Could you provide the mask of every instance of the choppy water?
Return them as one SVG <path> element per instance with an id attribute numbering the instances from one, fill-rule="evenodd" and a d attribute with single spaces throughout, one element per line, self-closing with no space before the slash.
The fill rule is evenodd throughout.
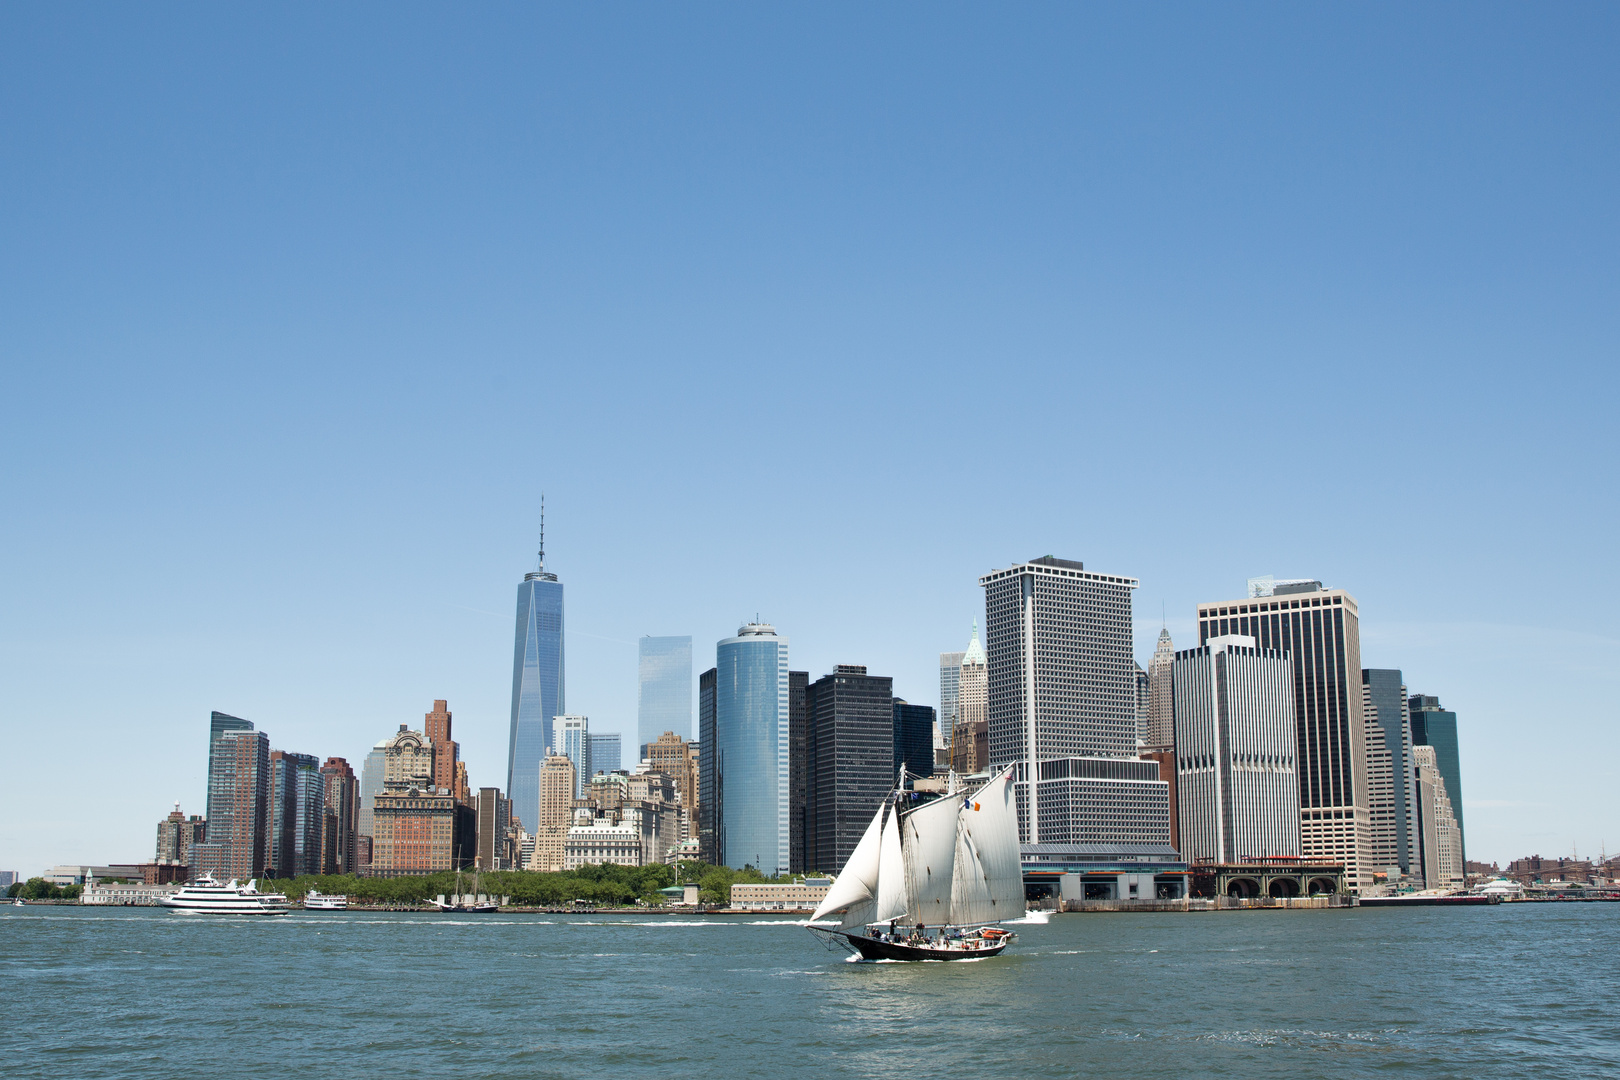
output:
<path id="1" fill-rule="evenodd" d="M 146 909 L 0 908 L 0 1067 L 7 1075 L 78 1077 L 637 1077 L 861 1076 L 1355 1077 L 1620 1076 L 1620 904 L 1483 908 L 1057 916 L 1045 925 L 1022 925 L 1020 942 L 1002 959 L 946 964 L 851 964 L 784 918 L 303 914 L 277 919 L 210 919 Z"/>

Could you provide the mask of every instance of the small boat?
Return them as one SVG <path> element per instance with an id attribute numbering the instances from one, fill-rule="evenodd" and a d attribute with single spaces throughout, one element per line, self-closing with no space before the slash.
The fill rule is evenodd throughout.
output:
<path id="1" fill-rule="evenodd" d="M 27 905 L 24 900 L 20 898 L 14 898 L 13 905 L 11 906 L 22 907 Z"/>
<path id="2" fill-rule="evenodd" d="M 969 796 L 953 791 L 932 801 L 906 808 L 905 775 L 886 798 L 811 920 L 811 931 L 836 939 L 866 960 L 937 961 L 976 959 L 1002 954 L 1017 935 L 993 923 L 1023 917 L 1025 900 L 1011 771 L 1005 770 Z M 837 928 L 816 925 L 839 915 Z"/>
<path id="3" fill-rule="evenodd" d="M 313 888 L 305 896 L 302 903 L 304 910 L 317 911 L 343 911 L 348 909 L 348 897 L 344 895 L 326 895 Z"/>
<path id="4" fill-rule="evenodd" d="M 162 905 L 171 907 L 181 914 L 263 915 L 286 915 L 292 912 L 285 895 L 278 893 L 260 893 L 256 887 L 256 880 L 251 880 L 244 886 L 239 886 L 235 878 L 222 885 L 210 874 L 204 874 L 200 879 L 186 884 L 179 892 L 162 900 Z"/>
<path id="5" fill-rule="evenodd" d="M 475 871 L 472 894 L 462 893 L 462 876 L 458 869 L 457 878 L 456 893 L 448 898 L 442 895 L 428 902 L 432 906 L 439 911 L 450 913 L 494 913 L 499 911 L 500 903 L 494 898 L 479 893 L 480 876 Z"/>

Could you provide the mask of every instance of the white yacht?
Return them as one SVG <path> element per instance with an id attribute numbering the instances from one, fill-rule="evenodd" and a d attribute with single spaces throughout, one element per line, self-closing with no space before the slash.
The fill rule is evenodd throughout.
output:
<path id="1" fill-rule="evenodd" d="M 331 911 L 347 911 L 348 901 L 347 895 L 330 895 L 322 894 L 312 888 L 304 897 L 302 905 L 305 910 Z"/>
<path id="2" fill-rule="evenodd" d="M 246 886 L 239 886 L 235 878 L 221 885 L 208 873 L 196 881 L 189 883 L 178 892 L 162 901 L 163 905 L 171 907 L 184 914 L 275 915 L 291 914 L 286 896 L 279 893 L 260 893 L 256 887 L 256 880 L 249 881 Z"/>

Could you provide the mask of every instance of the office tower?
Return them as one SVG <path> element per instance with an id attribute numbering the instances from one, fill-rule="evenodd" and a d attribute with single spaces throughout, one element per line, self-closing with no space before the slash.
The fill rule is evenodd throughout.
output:
<path id="1" fill-rule="evenodd" d="M 208 789 L 210 793 L 214 790 L 214 751 L 222 736 L 229 732 L 254 731 L 252 723 L 244 719 L 217 711 L 211 711 L 209 746 L 209 766 Z M 213 816 L 213 805 L 205 803 L 205 816 L 209 818 Z"/>
<path id="2" fill-rule="evenodd" d="M 1146 671 L 1133 660 L 1134 673 L 1137 737 L 1138 750 L 1147 745 L 1149 717 L 1149 678 Z"/>
<path id="3" fill-rule="evenodd" d="M 652 743 L 664 732 L 672 732 L 684 739 L 691 739 L 692 681 L 693 664 L 691 636 L 654 637 L 645 635 L 638 643 L 638 745 Z"/>
<path id="4" fill-rule="evenodd" d="M 267 868 L 270 876 L 287 878 L 320 873 L 325 813 L 324 787 L 320 773 L 320 760 L 312 755 L 273 750 L 270 754 L 270 827 Z"/>
<path id="5" fill-rule="evenodd" d="M 958 692 L 951 739 L 953 771 L 965 774 L 978 773 L 988 768 L 988 707 L 989 681 L 987 656 L 979 640 L 975 620 L 969 646 L 961 655 L 957 679 Z"/>
<path id="6" fill-rule="evenodd" d="M 714 751 L 714 776 L 718 793 L 714 803 L 715 839 L 721 863 L 736 868 L 750 865 L 767 874 L 787 873 L 790 863 L 788 687 L 788 641 L 767 624 L 750 623 L 740 627 L 737 635 L 717 643 L 713 739 L 702 738 L 703 754 Z M 813 799 L 816 780 L 809 782 Z"/>
<path id="7" fill-rule="evenodd" d="M 1198 647 L 1176 653 L 1173 661 L 1176 773 L 1181 853 L 1190 861 L 1238 862 L 1266 858 L 1298 858 L 1300 854 L 1300 823 L 1293 673 L 1292 661 L 1279 649 L 1258 649 L 1252 636 L 1214 636 Z"/>
<path id="8" fill-rule="evenodd" d="M 1431 746 L 1435 749 L 1436 766 L 1444 780 L 1454 813 L 1459 836 L 1460 858 L 1466 861 L 1466 833 L 1460 776 L 1460 756 L 1456 713 L 1443 709 L 1437 697 L 1424 695 L 1412 695 L 1408 701 L 1413 743 Z"/>
<path id="9" fill-rule="evenodd" d="M 390 740 L 384 739 L 375 744 L 363 761 L 359 793 L 359 809 L 356 824 L 357 835 L 373 836 L 373 809 L 375 796 L 384 791 L 386 748 Z"/>
<path id="10" fill-rule="evenodd" d="M 932 707 L 911 704 L 895 697 L 893 701 L 892 757 L 896 771 L 903 765 L 913 776 L 930 777 L 934 775 L 934 750 L 935 712 Z"/>
<path id="11" fill-rule="evenodd" d="M 433 785 L 435 760 L 433 744 L 425 735 L 403 725 L 384 747 L 384 790 L 374 798 L 371 873 L 383 877 L 421 874 L 470 867 L 477 851 L 476 812 L 468 802 L 456 798 L 451 790 Z"/>
<path id="12" fill-rule="evenodd" d="M 196 873 L 214 873 L 221 881 L 236 877 L 244 882 L 263 873 L 267 858 L 270 770 L 268 737 L 263 733 L 239 727 L 222 730 L 212 744 L 209 766 L 207 841 L 193 847 Z"/>
<path id="13" fill-rule="evenodd" d="M 584 716 L 560 716 L 554 717 L 554 729 L 559 740 L 557 751 L 568 758 L 574 763 L 576 780 L 575 797 L 580 797 L 595 771 L 591 759 L 591 743 L 588 718 Z"/>
<path id="14" fill-rule="evenodd" d="M 809 868 L 806 863 L 806 843 L 809 808 L 809 749 L 808 672 L 788 671 L 789 744 L 789 811 L 790 819 L 789 868 L 791 873 L 805 873 Z"/>
<path id="15" fill-rule="evenodd" d="M 177 802 L 173 811 L 158 823 L 154 861 L 164 864 L 188 865 L 189 845 L 187 841 L 187 821 Z"/>
<path id="16" fill-rule="evenodd" d="M 452 716 L 445 700 L 434 700 L 433 709 L 425 715 L 424 733 L 433 746 L 434 761 L 432 777 L 432 787 L 455 792 L 457 785 L 456 780 L 459 762 L 459 747 L 452 737 Z"/>
<path id="17" fill-rule="evenodd" d="M 1406 691 L 1400 670 L 1362 669 L 1363 710 L 1367 750 L 1370 854 L 1368 862 L 1373 872 L 1384 872 L 1395 866 L 1401 874 L 1421 875 L 1421 868 L 1413 866 L 1413 823 L 1417 820 L 1411 726 Z"/>
<path id="18" fill-rule="evenodd" d="M 621 735 L 617 733 L 609 733 L 599 734 L 593 733 L 589 735 L 590 747 L 590 763 L 593 775 L 598 772 L 613 772 L 621 769 Z"/>
<path id="19" fill-rule="evenodd" d="M 538 774 L 541 761 L 554 747 L 553 717 L 565 714 L 564 613 L 563 586 L 555 574 L 544 570 L 544 515 L 542 502 L 540 546 L 536 571 L 526 574 L 518 588 L 507 786 L 517 818 L 526 822 L 538 819 Z"/>
<path id="20" fill-rule="evenodd" d="M 958 709 L 961 666 L 965 653 L 959 652 L 943 652 L 939 654 L 939 720 L 948 738 L 952 737 L 959 719 Z"/>
<path id="21" fill-rule="evenodd" d="M 721 816 L 721 777 L 716 766 L 716 705 L 718 668 L 711 668 L 699 676 L 699 794 L 698 833 L 700 860 L 711 865 L 720 864 L 720 850 L 718 823 Z"/>
<path id="22" fill-rule="evenodd" d="M 835 871 L 846 863 L 896 778 L 892 678 L 868 675 L 866 666 L 838 664 L 832 672 L 807 687 L 809 769 L 807 862 L 816 870 Z"/>
<path id="23" fill-rule="evenodd" d="M 534 833 L 536 843 L 527 868 L 548 872 L 561 871 L 565 864 L 565 841 L 572 819 L 575 794 L 578 787 L 578 774 L 573 761 L 563 754 L 551 754 L 546 757 L 538 775 L 539 802 Z"/>
<path id="24" fill-rule="evenodd" d="M 1069 779 L 1077 770 L 1129 784 L 1145 769 L 1157 769 L 1136 760 L 1136 696 L 1132 636 L 1131 594 L 1137 579 L 1087 571 L 1081 562 L 1044 556 L 980 578 L 986 597 L 988 680 L 988 738 L 991 769 L 1016 762 L 1021 836 L 1026 844 L 1045 843 L 1040 817 L 1047 812 L 1047 797 L 1030 800 L 1026 790 L 1036 762 L 1079 757 L 1130 758 L 1117 769 L 1094 764 L 1042 768 L 1039 781 Z M 1101 803 L 1088 810 L 1066 806 L 1058 812 L 1068 822 L 1078 815 L 1115 813 L 1111 804 Z M 1165 817 L 1162 843 L 1168 847 L 1168 791 L 1162 793 Z M 1121 785 L 1116 792 L 1119 798 L 1129 798 L 1129 789 Z M 1053 788 L 1068 798 L 1069 785 Z"/>
<path id="25" fill-rule="evenodd" d="M 1420 744 L 1413 747 L 1420 826 L 1417 831 L 1420 841 L 1424 883 L 1427 888 L 1446 888 L 1463 884 L 1465 879 L 1465 862 L 1462 849 L 1462 832 L 1439 762 L 1437 748 L 1429 744 Z"/>
<path id="26" fill-rule="evenodd" d="M 679 840 L 695 839 L 698 835 L 699 775 L 699 748 L 697 743 L 684 741 L 673 732 L 665 732 L 654 742 L 643 748 L 642 758 L 647 762 L 649 771 L 666 775 L 672 778 L 674 783 L 674 797 L 680 808 L 682 833 Z"/>
<path id="27" fill-rule="evenodd" d="M 1370 886 L 1373 866 L 1365 859 L 1370 843 L 1366 748 L 1360 675 L 1359 622 L 1356 600 L 1343 589 L 1325 589 L 1318 580 L 1278 581 L 1259 579 L 1250 582 L 1249 598 L 1198 607 L 1200 642 L 1233 634 L 1254 637 L 1260 649 L 1280 649 L 1293 661 L 1302 856 L 1308 860 L 1343 863 L 1350 888 Z"/>
<path id="28" fill-rule="evenodd" d="M 353 874 L 358 867 L 355 843 L 359 805 L 359 785 L 350 764 L 343 757 L 329 757 L 322 765 L 320 771 L 328 826 L 323 843 L 322 874 Z"/>
<path id="29" fill-rule="evenodd" d="M 496 871 L 515 869 L 516 847 L 516 835 L 511 823 L 511 803 L 498 788 L 486 787 L 479 789 L 476 799 L 476 815 L 477 843 L 475 868 Z"/>
<path id="30" fill-rule="evenodd" d="M 1146 744 L 1149 749 L 1162 750 L 1172 748 L 1174 740 L 1174 719 L 1172 699 L 1172 667 L 1174 656 L 1172 640 L 1167 628 L 1163 628 L 1159 636 L 1154 653 L 1147 668 L 1148 682 L 1148 710 Z"/>

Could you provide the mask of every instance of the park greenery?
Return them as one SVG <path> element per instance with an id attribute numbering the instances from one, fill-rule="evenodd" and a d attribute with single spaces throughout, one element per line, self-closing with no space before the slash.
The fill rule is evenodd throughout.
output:
<path id="1" fill-rule="evenodd" d="M 789 882 L 792 876 L 769 877 L 750 867 L 739 869 L 688 861 L 675 866 L 657 864 L 638 867 L 611 865 L 589 865 L 565 872 L 503 871 L 478 874 L 476 890 L 487 895 L 509 897 L 512 905 L 543 907 L 573 905 L 577 900 L 593 906 L 663 905 L 667 900 L 660 890 L 674 885 L 697 884 L 701 904 L 728 904 L 733 883 Z M 288 879 L 271 879 L 260 882 L 260 890 L 284 892 L 290 900 L 299 900 L 312 889 L 327 895 L 346 895 L 358 903 L 412 905 L 457 892 L 457 873 L 450 870 L 427 875 L 404 877 L 366 877 L 354 875 L 306 875 Z M 474 877 L 470 871 L 461 873 L 460 891 L 474 892 Z"/>
<path id="2" fill-rule="evenodd" d="M 74 899 L 80 896 L 82 888 L 78 885 L 57 886 L 40 877 L 33 877 L 24 882 L 13 883 L 8 889 L 6 894 L 7 898 L 21 898 L 25 900 L 63 899 Z"/>

